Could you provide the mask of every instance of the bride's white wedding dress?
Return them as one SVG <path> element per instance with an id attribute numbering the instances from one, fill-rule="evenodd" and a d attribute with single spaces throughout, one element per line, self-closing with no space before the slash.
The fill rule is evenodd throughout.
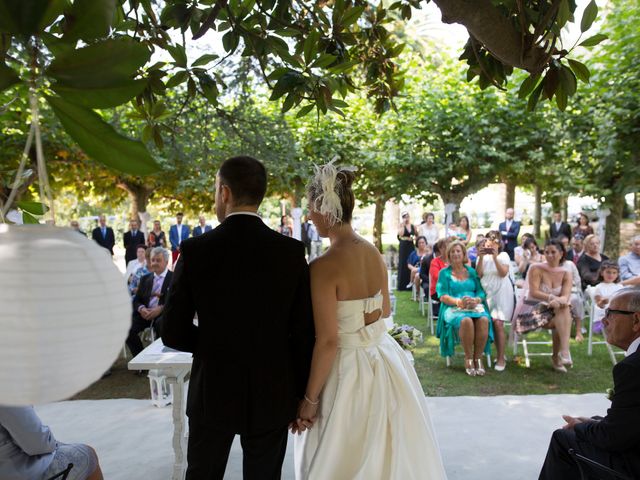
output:
<path id="1" fill-rule="evenodd" d="M 335 361 L 321 395 L 318 419 L 314 426 L 295 439 L 295 460 L 296 480 L 377 480 L 445 479 L 446 475 L 424 395 L 415 371 L 399 345 L 387 332 L 386 326 L 381 319 L 365 327 L 363 315 L 382 309 L 382 294 L 370 298 L 338 302 L 337 312 L 339 345 Z"/>

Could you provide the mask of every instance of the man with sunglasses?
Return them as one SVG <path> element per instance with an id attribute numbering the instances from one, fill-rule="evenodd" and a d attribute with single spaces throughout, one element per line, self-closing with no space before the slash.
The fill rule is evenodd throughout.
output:
<path id="1" fill-rule="evenodd" d="M 563 419 L 568 423 L 562 428 L 554 432 L 539 479 L 561 479 L 566 480 L 582 478 L 578 465 L 569 452 L 570 448 L 579 454 L 612 469 L 630 478 L 640 478 L 640 288 L 627 288 L 620 291 L 611 299 L 603 321 L 608 343 L 626 350 L 625 358 L 613 367 L 614 387 L 611 406 L 604 418 L 599 417 L 587 418 L 564 415 Z M 586 473 L 596 474 L 587 467 L 583 465 Z M 594 478 L 590 474 L 587 478 Z"/>

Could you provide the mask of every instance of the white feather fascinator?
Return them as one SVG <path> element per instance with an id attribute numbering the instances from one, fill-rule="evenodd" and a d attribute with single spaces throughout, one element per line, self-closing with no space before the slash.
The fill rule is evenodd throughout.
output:
<path id="1" fill-rule="evenodd" d="M 337 166 L 336 163 L 339 157 L 335 156 L 331 161 L 324 165 L 318 166 L 314 166 L 315 174 L 309 186 L 310 198 L 314 210 L 325 216 L 329 227 L 341 222 L 343 211 L 341 203 L 341 195 L 344 187 L 343 183 L 339 181 L 338 176 L 342 171 L 354 172 L 356 168 Z"/>

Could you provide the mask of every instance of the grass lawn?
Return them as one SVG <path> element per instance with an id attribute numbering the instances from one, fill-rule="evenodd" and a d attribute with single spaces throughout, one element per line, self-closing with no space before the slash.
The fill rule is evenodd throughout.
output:
<path id="1" fill-rule="evenodd" d="M 611 361 L 604 345 L 594 345 L 592 357 L 587 355 L 587 340 L 580 344 L 572 340 L 571 345 L 571 352 L 574 364 L 567 374 L 558 373 L 552 370 L 550 357 L 531 357 L 531 367 L 527 369 L 518 357 L 514 362 L 511 348 L 507 349 L 507 369 L 500 373 L 488 368 L 485 377 L 469 377 L 464 372 L 464 359 L 462 347 L 458 345 L 450 368 L 446 367 L 445 359 L 439 355 L 439 339 L 430 335 L 426 319 L 419 311 L 417 302 L 411 301 L 411 292 L 395 292 L 397 303 L 395 322 L 399 324 L 409 324 L 421 329 L 425 341 L 414 350 L 415 367 L 425 392 L 430 396 L 483 396 L 500 395 L 600 393 L 604 395 L 607 389 L 613 386 Z M 551 346 L 535 345 L 529 347 L 529 352 L 539 352 L 550 351 Z M 528 334 L 528 340 L 546 339 L 550 336 L 546 333 Z M 496 356 L 494 347 L 492 358 Z M 594 338 L 603 339 L 599 336 Z"/>

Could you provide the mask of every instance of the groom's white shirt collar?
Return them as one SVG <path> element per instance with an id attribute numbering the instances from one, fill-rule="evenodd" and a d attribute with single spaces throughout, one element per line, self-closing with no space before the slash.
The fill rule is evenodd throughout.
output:
<path id="1" fill-rule="evenodd" d="M 638 337 L 631 343 L 625 354 L 625 357 L 630 355 L 637 351 L 640 346 L 640 337 Z"/>
<path id="2" fill-rule="evenodd" d="M 233 212 L 227 215 L 226 215 L 225 219 L 235 215 L 245 215 L 254 216 L 261 219 L 260 215 L 255 212 L 241 211 L 237 211 L 239 212 Z"/>

